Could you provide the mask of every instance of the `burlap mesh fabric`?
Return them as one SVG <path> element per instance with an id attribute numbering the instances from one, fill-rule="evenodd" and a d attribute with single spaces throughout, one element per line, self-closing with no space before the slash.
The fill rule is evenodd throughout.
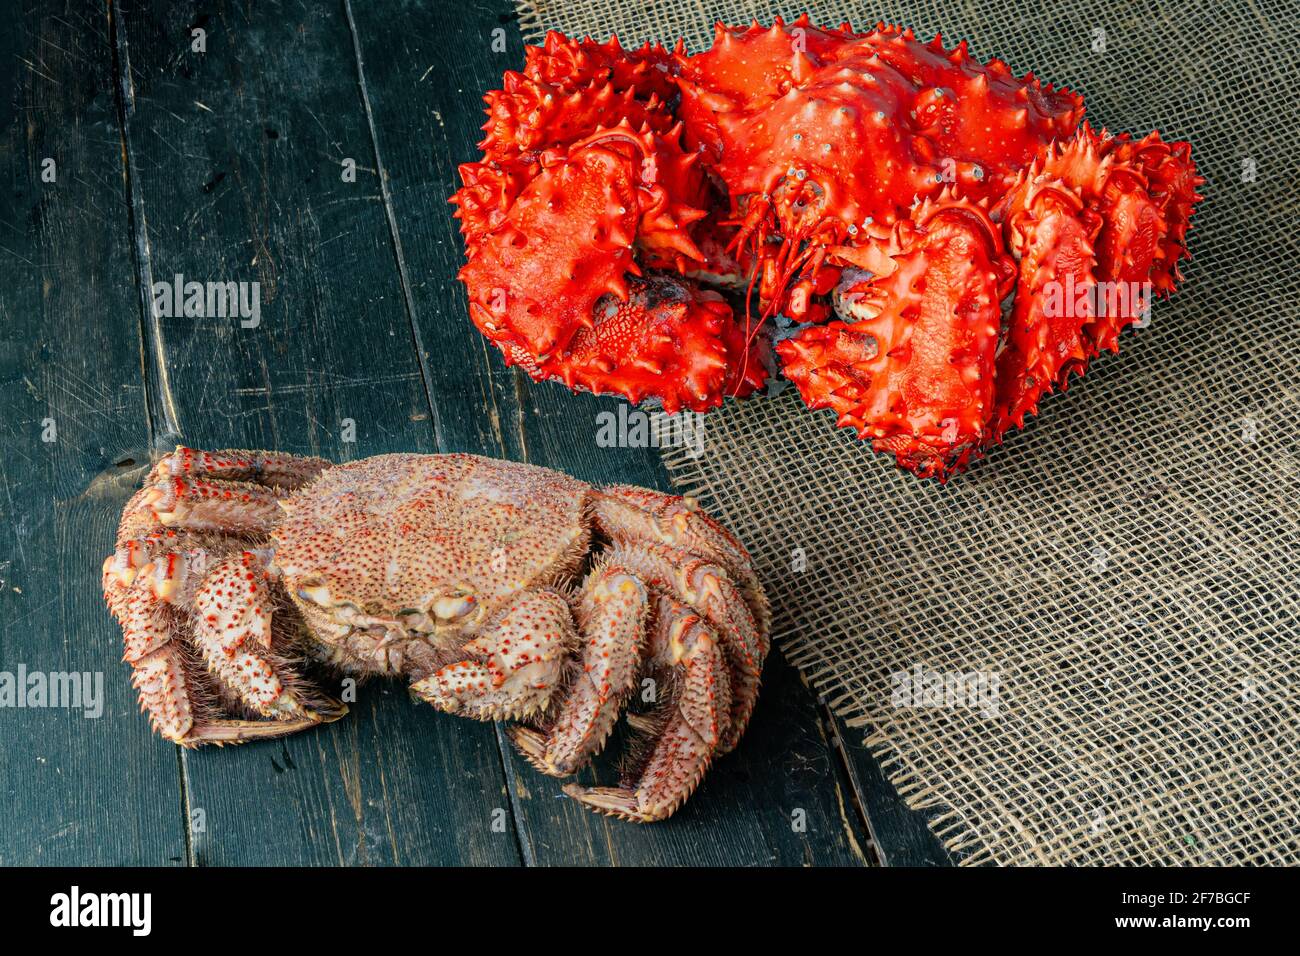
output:
<path id="1" fill-rule="evenodd" d="M 696 493 L 751 545 L 776 609 L 784 649 L 842 716 L 863 730 L 903 797 L 931 814 L 933 828 L 962 863 L 1300 863 L 1296 674 L 1300 516 L 1296 507 L 1300 422 L 1300 224 L 1297 8 L 1270 0 L 1223 5 L 1202 0 L 1148 4 L 1084 0 L 1054 11 L 973 1 L 879 6 L 814 1 L 814 20 L 867 27 L 882 18 L 971 43 L 972 51 L 1082 91 L 1096 126 L 1189 139 L 1206 184 L 1192 234 L 1186 286 L 1156 307 L 1150 327 L 1123 335 L 1121 354 L 1105 356 L 1000 449 L 946 486 L 915 480 L 835 426 L 830 413 L 809 413 L 790 389 L 776 398 L 735 403 L 706 419 L 704 455 L 672 449 L 665 456 L 675 481 Z M 692 50 L 707 47 L 715 18 L 736 22 L 801 12 L 746 3 L 681 0 L 537 0 L 520 8 L 525 35 L 535 42 L 546 28 L 632 41 L 685 37 Z M 895 675 L 919 668 L 926 673 L 997 675 L 997 707 L 897 705 Z"/>

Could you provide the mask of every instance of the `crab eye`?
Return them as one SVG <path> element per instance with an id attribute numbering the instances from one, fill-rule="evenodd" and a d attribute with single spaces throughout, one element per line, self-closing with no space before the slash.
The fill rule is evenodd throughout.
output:
<path id="1" fill-rule="evenodd" d="M 433 613 L 439 621 L 455 621 L 463 619 L 473 612 L 476 606 L 476 602 L 472 595 L 448 595 L 437 599 L 432 606 Z"/>

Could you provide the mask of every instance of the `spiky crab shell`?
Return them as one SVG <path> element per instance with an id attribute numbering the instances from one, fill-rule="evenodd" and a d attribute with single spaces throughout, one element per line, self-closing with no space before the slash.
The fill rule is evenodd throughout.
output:
<path id="1" fill-rule="evenodd" d="M 811 408 L 834 408 L 841 426 L 854 428 L 860 437 L 873 439 L 876 449 L 893 453 L 904 466 L 921 474 L 944 476 L 979 447 L 994 401 L 994 364 L 1000 325 L 1000 290 L 1007 286 L 1013 267 L 1001 244 L 1000 232 L 983 207 L 948 191 L 935 200 L 922 202 L 908 220 L 898 222 L 886 238 L 873 240 L 881 272 L 849 289 L 859 321 L 812 326 L 777 345 L 785 373 Z"/>
<path id="2" fill-rule="evenodd" d="M 1001 439 L 1101 351 L 1116 349 L 1120 331 L 1176 285 L 1200 183 L 1187 144 L 1096 133 L 1085 124 L 1080 96 L 1013 73 L 1004 62 L 972 60 L 964 42 L 951 49 L 885 23 L 868 32 L 814 25 L 806 15 L 790 23 L 717 28 L 711 49 L 695 55 L 648 45 L 638 50 L 551 34 L 489 99 L 483 162 L 462 167 L 464 185 L 455 198 L 470 260 L 463 272 L 475 321 L 515 365 L 571 387 L 700 411 L 761 386 L 769 357 L 756 327 L 779 310 L 797 322 L 823 323 L 835 303 L 843 321 L 800 329 L 778 347 L 786 372 L 812 407 L 833 407 L 845 424 L 919 474 L 945 478 Z M 698 281 L 746 294 L 744 320 Z M 1103 311 L 1101 291 L 1144 289 Z"/>
<path id="3" fill-rule="evenodd" d="M 675 136 L 662 136 L 645 127 L 638 131 L 624 122 L 569 145 L 542 153 L 539 174 L 520 191 L 499 224 L 480 238 L 460 275 L 471 293 L 470 312 L 480 330 L 498 342 L 523 347 L 543 363 L 554 353 L 563 351 L 580 328 L 592 328 L 594 305 L 607 293 L 628 300 L 627 275 L 640 272 L 634 253 L 637 242 L 659 259 L 680 256 L 700 264 L 702 256 L 690 238 L 689 225 L 705 214 L 683 200 L 703 197 L 704 183 L 693 157 L 683 154 Z"/>
<path id="4" fill-rule="evenodd" d="M 667 71 L 670 54 L 657 45 L 624 51 L 615 38 L 604 44 L 551 34 L 542 47 L 530 48 L 523 73 L 507 73 L 502 90 L 489 93 L 482 162 L 461 167 L 463 186 L 454 197 L 470 259 L 460 275 L 470 292 L 470 312 L 477 326 L 502 349 L 511 364 L 522 364 L 534 378 L 560 380 L 571 388 L 621 394 L 636 402 L 648 394 L 661 398 L 666 408 L 706 408 L 718 404 L 730 377 L 743 392 L 745 377 L 731 371 L 736 353 L 730 309 L 710 295 L 668 286 L 661 280 L 637 283 L 643 267 L 686 270 L 706 265 L 691 237 L 692 224 L 705 215 L 709 191 L 695 155 L 683 153 L 665 99 L 676 92 Z"/>
<path id="5" fill-rule="evenodd" d="M 463 187 L 451 197 L 471 256 L 481 236 L 497 226 L 527 183 L 542 173 L 539 158 L 544 150 L 567 147 L 602 128 L 625 122 L 637 130 L 643 127 L 665 134 L 676 122 L 665 101 L 676 93 L 666 69 L 672 55 L 661 47 L 647 44 L 639 50 L 623 50 L 614 38 L 604 45 L 588 39 L 575 40 L 551 31 L 542 46 L 527 48 L 524 71 L 506 71 L 501 88 L 484 95 L 487 117 L 483 125 L 482 160 L 459 166 Z"/>
<path id="6" fill-rule="evenodd" d="M 1082 100 L 1076 94 L 1042 85 L 1031 73 L 1018 78 L 998 59 L 983 64 L 969 57 L 964 43 L 950 50 L 938 39 L 923 44 L 908 30 L 882 24 L 868 33 L 816 28 L 804 17 L 788 25 L 779 20 L 770 29 L 718 27 L 712 49 L 694 56 L 678 56 L 682 97 L 679 113 L 687 124 L 687 144 L 701 149 L 739 207 L 754 195 L 771 219 L 762 231 L 749 221 L 750 233 L 838 248 L 850 262 L 862 228 L 876 220 L 890 221 L 918 198 L 936 196 L 946 184 L 955 184 L 972 200 L 998 196 L 1050 141 L 1075 129 L 1083 113 Z"/>
<path id="7" fill-rule="evenodd" d="M 883 24 L 869 33 L 855 34 L 846 25 L 832 31 L 814 27 L 805 16 L 788 26 L 778 19 L 770 29 L 718 27 L 711 50 L 692 56 L 678 56 L 682 97 L 679 113 L 688 128 L 688 144 L 702 147 L 713 170 L 725 181 L 732 196 L 771 192 L 779 181 L 800 170 L 827 191 L 826 214 L 840 219 L 846 227 L 868 216 L 887 216 L 955 182 L 973 200 L 999 194 L 1049 141 L 1073 131 L 1084 113 L 1079 95 L 1043 85 L 1031 74 L 1016 78 L 1000 59 L 980 63 L 969 56 L 965 42 L 947 50 L 938 38 L 923 44 L 911 31 Z"/>
<path id="8" fill-rule="evenodd" d="M 323 614 L 359 626 L 393 623 L 432 632 L 440 621 L 461 627 L 487 619 L 515 593 L 572 571 L 587 549 L 590 534 L 583 504 L 590 487 L 561 473 L 531 465 L 460 455 L 391 454 L 364 459 L 326 469 L 317 481 L 281 504 L 287 515 L 271 535 L 276 563 L 294 600 L 308 615 Z"/>

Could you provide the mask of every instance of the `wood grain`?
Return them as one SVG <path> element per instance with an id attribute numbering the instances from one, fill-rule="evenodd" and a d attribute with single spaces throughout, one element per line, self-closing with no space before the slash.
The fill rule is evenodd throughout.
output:
<path id="1" fill-rule="evenodd" d="M 111 548 L 122 497 L 146 436 L 138 311 L 122 176 L 108 24 L 102 9 L 71 3 L 36 7 L 6 18 L 0 41 L 4 96 L 0 108 L 0 408 L 0 671 L 88 673 L 93 704 L 95 682 L 102 688 L 102 717 L 91 719 L 92 708 L 0 708 L 0 865 L 183 864 L 186 844 L 175 747 L 159 745 L 138 715 L 118 632 L 100 599 L 100 563 Z"/>

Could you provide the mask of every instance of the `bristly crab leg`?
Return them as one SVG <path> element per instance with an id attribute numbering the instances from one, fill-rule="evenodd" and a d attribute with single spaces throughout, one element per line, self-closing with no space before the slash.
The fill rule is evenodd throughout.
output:
<path id="1" fill-rule="evenodd" d="M 644 542 L 637 546 L 616 545 L 609 560 L 623 564 L 656 591 L 696 610 L 710 626 L 730 665 L 731 711 L 728 728 L 719 745 L 720 752 L 726 753 L 735 746 L 747 725 L 758 695 L 762 666 L 769 649 L 767 631 L 756 622 L 741 591 L 720 565 L 702 559 L 689 552 L 663 545 Z"/>
<path id="2" fill-rule="evenodd" d="M 593 570 L 586 579 L 574 607 L 582 639 L 579 667 L 566 689 L 545 732 L 522 726 L 510 729 L 511 736 L 523 755 L 543 774 L 562 776 L 574 772 L 603 747 L 636 680 L 641 667 L 644 624 L 647 617 L 649 599 L 643 584 L 618 563 L 611 563 Z"/>
<path id="3" fill-rule="evenodd" d="M 651 586 L 676 599 L 697 606 L 711 622 L 730 665 L 731 718 L 720 749 L 724 752 L 733 748 L 742 735 L 758 695 L 762 666 L 770 647 L 770 611 L 746 548 L 729 532 L 699 508 L 697 501 L 632 486 L 611 486 L 598 490 L 593 499 L 593 514 L 597 527 L 617 544 L 613 560 L 621 560 Z"/>
<path id="4" fill-rule="evenodd" d="M 181 447 L 155 465 L 145 485 L 128 503 L 119 526 L 116 552 L 103 563 L 103 586 L 108 606 L 123 628 L 126 660 L 133 667 L 133 681 L 158 733 L 182 746 L 235 742 L 290 733 L 346 714 L 344 705 L 312 693 L 274 649 L 271 600 L 264 554 L 249 550 L 229 554 L 231 540 L 207 530 L 264 537 L 279 519 L 278 492 L 255 482 L 265 481 L 284 491 L 316 477 L 328 462 L 239 450 L 214 454 Z M 237 687 L 249 694 L 249 706 L 273 720 L 242 720 L 221 717 L 218 699 Z M 204 664 L 218 685 L 210 686 L 203 673 Z"/>
<path id="5" fill-rule="evenodd" d="M 650 822 L 669 817 L 696 788 L 728 734 L 731 705 L 727 663 L 715 633 L 693 609 L 662 595 L 657 600 L 646 663 L 655 670 L 671 672 L 674 679 L 660 683 L 668 686 L 654 717 L 637 722 L 645 729 L 625 766 L 623 784 L 619 787 L 584 787 L 574 784 L 565 785 L 565 793 L 579 802 L 601 812 L 636 822 Z"/>
<path id="6" fill-rule="evenodd" d="M 765 634 L 770 630 L 770 610 L 758 581 L 751 556 L 741 543 L 726 529 L 701 509 L 695 498 L 671 495 L 635 486 L 613 485 L 598 489 L 593 495 L 593 517 L 598 528 L 614 542 L 633 545 L 643 541 L 655 541 L 686 551 L 723 566 L 735 582 L 740 585 L 755 621 Z"/>
<path id="7" fill-rule="evenodd" d="M 246 551 L 217 558 L 202 549 L 163 552 L 138 570 L 124 599 L 122 623 L 126 645 L 126 659 L 132 664 L 143 707 L 149 709 L 157 730 L 164 736 L 186 746 L 282 735 L 343 715 L 347 708 L 312 692 L 277 651 L 272 637 L 272 602 L 263 555 Z M 216 698 L 230 692 L 269 721 L 228 720 L 216 717 Z M 206 687 L 182 635 L 191 633 L 199 656 L 218 685 L 214 688 Z"/>
<path id="8" fill-rule="evenodd" d="M 160 477 L 202 477 L 213 480 L 231 480 L 253 482 L 261 485 L 284 489 L 294 489 L 305 485 L 331 465 L 328 461 L 318 458 L 276 454 L 256 450 L 232 449 L 216 452 L 204 451 L 178 446 L 174 453 L 161 459 L 151 473 L 149 483 Z"/>

